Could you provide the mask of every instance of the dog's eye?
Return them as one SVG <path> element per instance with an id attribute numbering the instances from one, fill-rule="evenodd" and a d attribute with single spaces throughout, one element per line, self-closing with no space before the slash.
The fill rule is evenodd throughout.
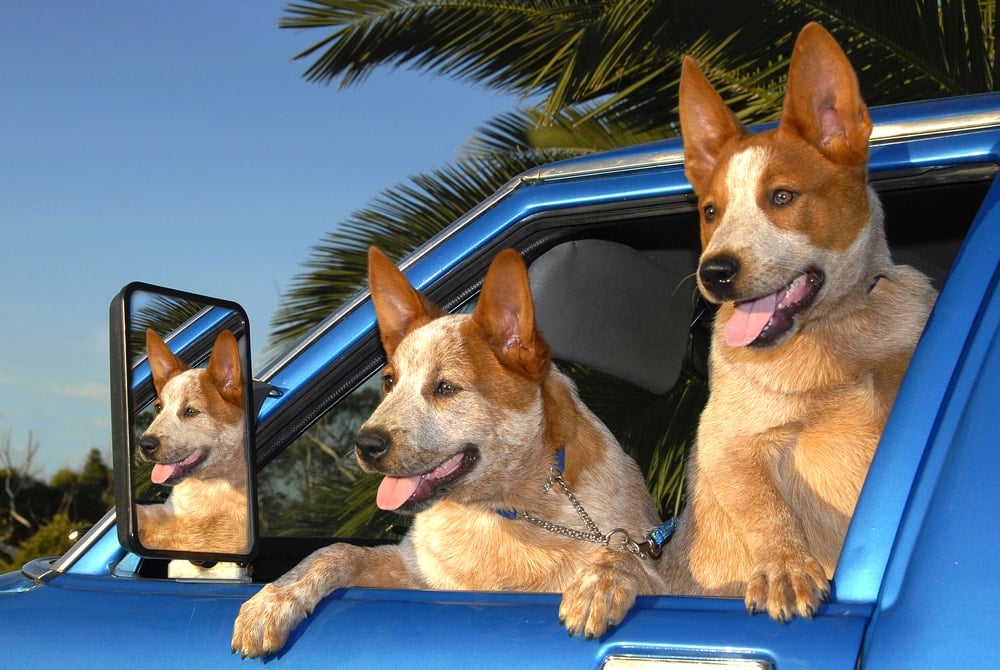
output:
<path id="1" fill-rule="evenodd" d="M 193 417 L 198 415 L 199 411 L 192 407 L 189 406 L 185 408 L 183 413 L 184 417 Z"/>
<path id="2" fill-rule="evenodd" d="M 384 393 L 387 393 L 391 391 L 394 385 L 394 375 L 390 374 L 384 374 L 382 378 L 382 388 Z"/>
<path id="3" fill-rule="evenodd" d="M 435 388 L 434 393 L 441 396 L 452 396 L 458 389 L 450 381 L 440 381 Z"/>
<path id="4" fill-rule="evenodd" d="M 795 193 L 786 189 L 776 189 L 771 196 L 771 200 L 772 204 L 780 207 L 789 204 L 795 199 L 796 195 Z"/>
<path id="5" fill-rule="evenodd" d="M 710 222 L 714 221 L 716 214 L 716 207 L 712 204 L 705 204 L 702 210 L 704 218 L 706 222 Z"/>
<path id="6" fill-rule="evenodd" d="M 153 407 L 154 415 L 156 415 L 160 413 L 163 407 L 162 403 L 158 400 L 154 402 Z"/>

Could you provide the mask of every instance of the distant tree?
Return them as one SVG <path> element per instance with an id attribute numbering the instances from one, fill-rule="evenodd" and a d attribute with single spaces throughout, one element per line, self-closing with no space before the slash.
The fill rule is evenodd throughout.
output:
<path id="1" fill-rule="evenodd" d="M 51 480 L 51 487 L 61 493 L 60 511 L 76 522 L 91 523 L 97 520 L 114 504 L 112 471 L 104 462 L 100 450 L 92 448 L 89 452 L 81 472 L 77 472 L 65 468 L 57 472 Z"/>
<path id="2" fill-rule="evenodd" d="M 35 531 L 41 518 L 46 518 L 49 508 L 44 491 L 46 487 L 37 479 L 38 469 L 34 460 L 39 448 L 39 444 L 33 432 L 29 432 L 27 445 L 20 456 L 15 453 L 10 430 L 0 435 L 0 477 L 3 497 L 0 501 L 0 508 L 4 512 L 0 521 L 0 541 L 10 544 L 15 544 Z"/>
<path id="3" fill-rule="evenodd" d="M 71 532 L 79 525 L 65 513 L 59 513 L 40 528 L 32 535 L 22 542 L 10 559 L 6 560 L 0 554 L 0 572 L 4 572 L 17 569 L 26 563 L 37 558 L 59 556 L 64 553 L 72 546 Z"/>
<path id="4" fill-rule="evenodd" d="M 113 473 L 104 462 L 100 449 L 90 449 L 81 472 L 65 468 L 58 471 L 47 484 L 38 479 L 38 469 L 33 462 L 39 450 L 39 443 L 32 432 L 23 455 L 16 457 L 8 432 L 0 436 L 0 479 L 3 483 L 3 495 L 0 499 L 0 570 L 17 569 L 25 562 L 41 556 L 58 556 L 71 546 L 70 531 L 91 525 L 101 518 L 113 504 Z"/>

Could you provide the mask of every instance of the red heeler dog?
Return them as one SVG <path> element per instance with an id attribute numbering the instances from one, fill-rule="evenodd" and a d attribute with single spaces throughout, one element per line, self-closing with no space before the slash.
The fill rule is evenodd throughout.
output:
<path id="1" fill-rule="evenodd" d="M 385 475 L 376 497 L 379 507 L 415 515 L 411 528 L 400 544 L 367 548 L 339 542 L 317 551 L 243 605 L 235 624 L 232 649 L 245 656 L 264 656 L 282 649 L 289 633 L 329 592 L 344 587 L 564 592 L 559 615 L 570 633 L 597 636 L 624 617 L 638 593 L 655 593 L 663 588 L 653 560 L 642 560 L 625 549 L 625 536 L 639 538 L 659 522 L 640 470 L 604 426 L 581 402 L 572 383 L 552 365 L 549 347 L 536 330 L 526 266 L 513 249 L 499 253 L 487 273 L 475 313 L 444 315 L 425 300 L 375 247 L 369 253 L 369 279 L 387 364 L 382 374 L 383 400 L 360 430 L 355 451 L 364 469 Z M 570 494 L 576 497 L 585 513 L 576 511 Z"/>
<path id="2" fill-rule="evenodd" d="M 812 615 L 826 595 L 862 484 L 902 378 L 936 295 L 925 277 L 910 267 L 894 265 L 886 245 L 880 201 L 866 183 L 870 120 L 853 69 L 835 40 L 818 24 L 808 24 L 799 35 L 792 55 L 782 115 L 777 129 L 751 135 L 733 115 L 690 57 L 684 60 L 680 88 L 680 116 L 687 175 L 699 199 L 702 252 L 697 277 L 702 294 L 718 305 L 710 358 L 710 398 L 699 425 L 696 449 L 690 462 L 688 508 L 660 564 L 670 592 L 743 596 L 750 612 L 764 609 L 777 620 Z"/>

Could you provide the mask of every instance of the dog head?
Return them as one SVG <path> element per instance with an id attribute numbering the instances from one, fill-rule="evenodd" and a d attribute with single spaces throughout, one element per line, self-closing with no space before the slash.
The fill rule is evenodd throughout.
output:
<path id="1" fill-rule="evenodd" d="M 445 315 L 415 290 L 399 270 L 374 246 L 369 253 L 369 279 L 381 338 L 388 360 L 382 374 L 383 400 L 359 432 L 355 451 L 363 469 L 385 475 L 376 499 L 380 508 L 415 514 L 444 498 L 462 502 L 483 502 L 504 496 L 504 489 L 523 478 L 518 471 L 552 455 L 525 453 L 525 445 L 537 444 L 543 428 L 541 384 L 551 365 L 550 349 L 536 330 L 526 267 L 518 254 L 511 249 L 499 253 L 487 272 L 477 307 L 472 315 Z"/>
<path id="2" fill-rule="evenodd" d="M 176 485 L 188 477 L 232 479 L 239 468 L 234 464 L 242 462 L 245 434 L 242 366 L 237 343 L 233 334 L 227 330 L 218 335 L 206 368 L 190 369 L 174 355 L 166 345 L 152 330 L 147 329 L 147 353 L 157 397 L 154 419 L 139 439 L 139 451 L 142 458 L 155 464 L 151 474 L 152 481 L 157 484 Z"/>
<path id="3" fill-rule="evenodd" d="M 680 88 L 680 114 L 686 173 L 699 199 L 702 252 L 698 272 L 699 287 L 709 301 L 728 305 L 719 315 L 725 319 L 725 341 L 731 346 L 776 347 L 807 325 L 815 307 L 822 302 L 835 303 L 878 274 L 872 267 L 887 261 L 879 204 L 866 185 L 869 134 L 872 126 L 851 64 L 832 36 L 815 22 L 802 29 L 793 51 L 781 119 L 776 129 L 751 135 L 728 108 L 690 57 L 684 59 Z"/>

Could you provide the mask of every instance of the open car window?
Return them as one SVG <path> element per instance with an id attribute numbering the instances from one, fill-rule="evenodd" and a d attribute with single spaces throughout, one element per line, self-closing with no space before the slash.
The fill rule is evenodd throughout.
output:
<path id="1" fill-rule="evenodd" d="M 614 332 L 624 339 L 607 346 L 639 357 L 641 347 L 666 347 L 666 338 L 660 338 L 656 322 L 633 323 L 623 314 L 621 290 L 607 297 L 615 314 L 582 314 L 587 329 L 562 315 L 572 298 L 563 295 L 561 286 L 554 295 L 546 278 L 536 273 L 536 305 L 539 326 L 549 339 L 555 354 L 555 364 L 573 379 L 584 402 L 600 417 L 645 472 L 652 493 L 664 517 L 676 515 L 682 504 L 683 478 L 679 474 L 707 395 L 707 382 L 704 364 L 708 341 L 707 319 L 688 326 L 702 306 L 688 293 L 675 302 L 682 313 L 676 320 L 665 314 L 660 322 L 676 321 L 671 344 L 677 354 L 650 373 L 649 359 L 604 361 L 601 350 L 591 342 L 596 334 L 609 337 L 595 321 L 606 319 Z M 258 474 L 262 534 L 277 537 L 332 537 L 375 540 L 396 540 L 404 534 L 410 518 L 376 509 L 375 496 L 380 477 L 362 471 L 354 455 L 354 437 L 380 400 L 379 375 L 375 373 L 321 418 Z M 591 241 L 568 249 L 575 254 L 594 247 L 603 252 L 608 245 L 626 263 L 635 262 L 627 254 L 634 253 L 657 273 L 656 261 L 620 245 Z M 579 289 L 579 277 L 565 277 L 566 263 L 547 269 L 547 275 L 560 274 L 563 283 Z M 645 304 L 656 299 L 657 288 L 647 295 L 633 295 L 633 310 L 648 314 Z M 591 258 L 578 256 L 573 263 L 589 267 Z M 585 291 L 582 300 L 594 301 L 594 293 Z M 474 300 L 463 305 L 460 311 L 472 311 Z M 561 260 L 561 248 L 546 257 Z M 618 367 L 620 374 L 600 369 Z M 650 331 L 639 341 L 643 328 Z M 622 291 L 635 294 L 625 285 Z"/>

